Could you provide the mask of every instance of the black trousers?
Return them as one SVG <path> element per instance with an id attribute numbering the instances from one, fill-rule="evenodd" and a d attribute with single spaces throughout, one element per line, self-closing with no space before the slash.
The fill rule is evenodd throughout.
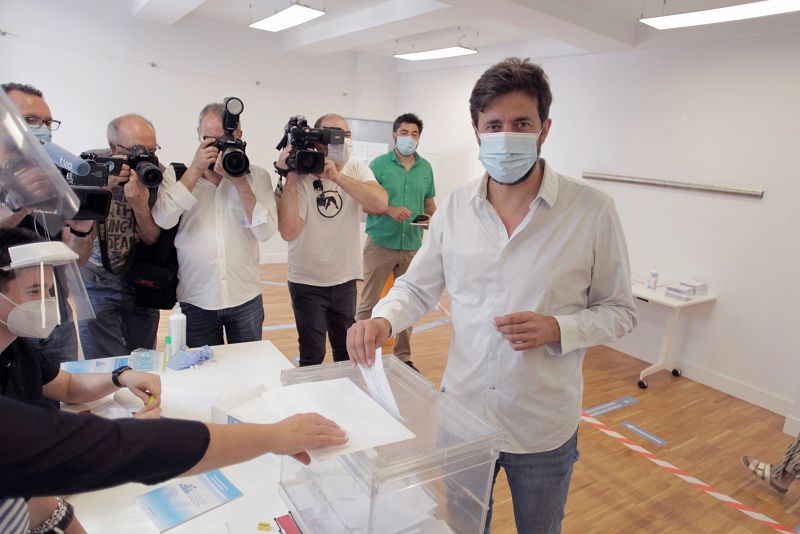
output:
<path id="1" fill-rule="evenodd" d="M 356 281 L 352 280 L 341 284 L 328 287 L 321 287 L 289 282 L 288 285 L 297 329 L 300 352 L 300 366 L 314 365 L 322 363 L 325 353 L 326 332 L 331 345 L 334 361 L 345 361 L 349 359 L 346 346 L 347 329 L 355 323 L 356 301 Z"/>

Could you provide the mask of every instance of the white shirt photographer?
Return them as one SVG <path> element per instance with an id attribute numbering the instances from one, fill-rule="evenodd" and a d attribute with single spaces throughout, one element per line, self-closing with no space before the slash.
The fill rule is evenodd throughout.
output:
<path id="1" fill-rule="evenodd" d="M 315 175 L 300 175 L 298 182 L 298 193 L 299 215 L 304 222 L 303 230 L 298 237 L 288 243 L 288 278 L 290 282 L 321 287 L 329 287 L 362 278 L 361 229 L 360 224 L 362 207 L 339 186 L 328 180 L 319 179 L 322 185 L 321 191 L 314 188 L 314 181 L 318 179 Z M 362 183 L 377 182 L 369 166 L 365 162 L 349 160 L 340 172 Z"/>
<path id="2" fill-rule="evenodd" d="M 241 198 L 230 180 L 222 179 L 217 187 L 201 177 L 191 193 L 177 178 L 171 165 L 164 174 L 163 188 L 153 209 L 154 220 L 161 228 L 168 229 L 180 224 L 175 241 L 179 263 L 177 296 L 179 301 L 186 302 L 207 310 L 225 309 L 243 304 L 261 294 L 259 263 L 260 257 L 259 242 L 266 242 L 277 230 L 277 212 L 270 175 L 262 168 L 252 165 L 246 178 L 254 193 L 256 202 L 252 215 L 252 223 L 248 223 Z"/>

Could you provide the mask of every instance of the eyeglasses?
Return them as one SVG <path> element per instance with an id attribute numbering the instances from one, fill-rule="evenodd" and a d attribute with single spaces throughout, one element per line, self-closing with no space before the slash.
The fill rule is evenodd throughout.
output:
<path id="1" fill-rule="evenodd" d="M 27 116 L 23 119 L 25 119 L 27 125 L 32 128 L 38 128 L 44 125 L 51 131 L 57 131 L 61 124 L 61 121 L 52 119 L 48 120 L 44 120 L 38 117 L 34 116 Z"/>
<path id="2" fill-rule="evenodd" d="M 125 145 L 116 144 L 115 146 L 119 149 L 121 149 L 128 153 L 132 153 L 132 149 L 133 148 L 124 146 Z M 149 151 L 153 153 L 154 154 L 158 153 L 158 151 L 160 151 L 162 147 L 158 144 L 156 144 L 154 149 L 150 149 L 149 147 L 145 147 Z"/>

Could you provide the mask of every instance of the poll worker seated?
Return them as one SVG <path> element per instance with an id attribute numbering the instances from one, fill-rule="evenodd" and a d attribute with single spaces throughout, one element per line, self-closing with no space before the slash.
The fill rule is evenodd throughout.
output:
<path id="1" fill-rule="evenodd" d="M 346 443 L 344 432 L 332 422 L 314 414 L 301 414 L 272 425 L 241 425 L 221 426 L 179 421 L 152 421 L 145 424 L 123 420 L 113 422 L 94 417 L 63 414 L 41 401 L 45 398 L 71 403 L 91 402 L 125 386 L 145 403 L 139 415 L 158 415 L 161 395 L 160 377 L 123 367 L 109 374 L 70 375 L 36 354 L 21 336 L 46 338 L 61 319 L 57 305 L 55 278 L 67 280 L 74 300 L 86 299 L 75 262 L 78 256 L 61 242 L 43 242 L 34 233 L 21 229 L 0 229 L 0 406 L 0 491 L 0 533 L 26 532 L 29 527 L 47 526 L 43 532 L 83 533 L 70 505 L 57 497 L 34 498 L 27 507 L 21 496 L 73 493 L 134 481 L 153 483 L 181 474 L 197 473 L 232 463 L 237 463 L 267 452 L 295 455 L 301 462 L 310 462 L 305 449 Z"/>
<path id="2" fill-rule="evenodd" d="M 73 375 L 60 370 L 57 361 L 36 350 L 38 340 L 47 339 L 59 324 L 71 323 L 70 317 L 60 314 L 55 279 L 76 282 L 79 276 L 75 262 L 79 256 L 62 242 L 45 242 L 30 230 L 18 229 L 0 229 L 0 288 L 0 394 L 7 398 L 36 403 L 46 399 L 68 403 L 83 403 L 98 400 L 124 386 L 144 401 L 144 406 L 134 417 L 157 417 L 160 411 L 160 378 L 156 375 L 138 372 L 126 367 L 117 370 L 113 373 Z M 57 497 L 32 498 L 28 503 L 32 526 L 41 525 L 64 506 Z M 46 256 L 52 267 L 47 267 L 45 279 L 41 277 L 39 262 L 35 261 L 35 255 Z M 75 519 L 65 533 L 80 534 L 83 530 Z M 85 295 L 78 286 L 72 296 L 73 302 Z M 69 343 L 62 343 L 63 351 L 70 351 Z M 15 257 L 9 257 L 9 248 L 16 251 Z M 76 306 L 87 306 L 86 302 L 76 302 Z M 27 250 L 25 257 L 19 256 Z M 44 318 L 40 319 L 43 308 Z"/>

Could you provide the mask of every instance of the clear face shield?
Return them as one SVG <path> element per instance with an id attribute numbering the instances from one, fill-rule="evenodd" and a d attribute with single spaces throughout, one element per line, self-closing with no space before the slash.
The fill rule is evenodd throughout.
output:
<path id="1" fill-rule="evenodd" d="M 23 208 L 29 209 L 39 223 L 46 227 L 51 234 L 55 234 L 64 226 L 64 222 L 70 219 L 78 212 L 79 200 L 26 124 L 4 91 L 0 91 L 0 218 L 4 218 Z"/>
<path id="2" fill-rule="evenodd" d="M 0 274 L 0 320 L 12 334 L 22 337 L 45 338 L 60 324 L 73 320 L 67 306 L 73 307 L 75 320 L 83 320 L 95 317 L 76 263 L 78 255 L 60 241 L 23 244 L 9 248 L 10 264 L 2 267 Z"/>

